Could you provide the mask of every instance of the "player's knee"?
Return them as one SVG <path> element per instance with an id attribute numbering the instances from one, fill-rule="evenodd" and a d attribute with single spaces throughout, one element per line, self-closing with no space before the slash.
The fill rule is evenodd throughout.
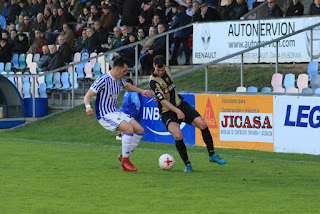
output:
<path id="1" fill-rule="evenodd" d="M 200 130 L 206 129 L 208 127 L 206 123 L 204 121 L 198 125 Z"/>
<path id="2" fill-rule="evenodd" d="M 131 126 L 126 129 L 126 133 L 133 134 L 134 132 L 134 130 L 132 126 Z"/>
<path id="3" fill-rule="evenodd" d="M 180 132 L 176 133 L 173 133 L 174 139 L 177 140 L 182 140 L 183 136 L 182 138 L 182 133 Z"/>
<path id="4" fill-rule="evenodd" d="M 144 129 L 141 125 L 138 129 L 137 127 L 136 133 L 140 134 L 144 134 Z"/>

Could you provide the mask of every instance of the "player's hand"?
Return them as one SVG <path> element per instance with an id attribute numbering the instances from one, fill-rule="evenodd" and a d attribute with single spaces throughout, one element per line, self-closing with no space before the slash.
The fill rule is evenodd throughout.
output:
<path id="1" fill-rule="evenodd" d="M 92 108 L 86 108 L 86 113 L 88 116 L 92 116 L 93 115 L 93 111 Z"/>
<path id="2" fill-rule="evenodd" d="M 185 119 L 185 115 L 180 109 L 177 113 L 177 115 L 178 119 L 184 121 Z"/>
<path id="3" fill-rule="evenodd" d="M 141 94 L 145 97 L 151 97 L 153 95 L 152 92 L 153 91 L 147 90 L 143 90 Z"/>

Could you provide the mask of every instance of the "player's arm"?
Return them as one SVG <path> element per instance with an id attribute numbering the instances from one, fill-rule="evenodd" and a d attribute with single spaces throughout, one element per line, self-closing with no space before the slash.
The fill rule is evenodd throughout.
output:
<path id="1" fill-rule="evenodd" d="M 135 104 L 137 112 L 141 111 L 140 110 L 141 104 L 139 97 L 140 96 L 136 93 L 132 93 L 131 98 L 130 96 L 131 102 L 133 102 Z"/>
<path id="2" fill-rule="evenodd" d="M 144 90 L 136 87 L 130 83 L 126 83 L 128 84 L 125 86 L 125 89 L 133 92 L 137 92 L 142 94 L 142 95 L 146 97 L 150 97 L 152 96 L 152 92 L 149 90 Z"/>
<path id="3" fill-rule="evenodd" d="M 96 93 L 90 89 L 89 89 L 85 96 L 84 97 L 84 103 L 86 107 L 86 114 L 89 116 L 93 115 L 93 111 L 90 104 L 91 99 Z"/>

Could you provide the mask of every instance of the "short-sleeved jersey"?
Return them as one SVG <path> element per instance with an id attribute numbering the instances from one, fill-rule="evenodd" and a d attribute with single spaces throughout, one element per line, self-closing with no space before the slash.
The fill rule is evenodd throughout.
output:
<path id="1" fill-rule="evenodd" d="M 161 114 L 166 112 L 170 110 L 161 105 L 160 101 L 165 99 L 175 106 L 179 106 L 180 105 L 182 101 L 182 97 L 178 95 L 177 91 L 176 93 L 175 85 L 171 76 L 171 74 L 170 69 L 166 67 L 164 75 L 161 77 L 155 74 L 152 74 L 149 81 L 150 87 L 154 95 L 159 102 L 158 105 L 159 111 Z"/>
<path id="2" fill-rule="evenodd" d="M 95 82 L 91 85 L 90 89 L 96 93 L 97 93 L 96 97 L 95 108 L 96 112 L 96 116 L 98 120 L 105 115 L 109 113 L 120 111 L 118 107 L 119 94 L 121 89 L 121 87 L 125 87 L 127 84 L 125 80 L 123 78 L 119 79 L 115 79 L 109 74 L 111 73 L 105 73 L 95 80 Z"/>

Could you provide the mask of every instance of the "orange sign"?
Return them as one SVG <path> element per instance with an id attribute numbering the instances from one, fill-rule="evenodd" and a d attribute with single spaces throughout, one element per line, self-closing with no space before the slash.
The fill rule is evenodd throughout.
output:
<path id="1" fill-rule="evenodd" d="M 230 95 L 208 94 L 195 94 L 195 98 L 196 110 L 202 115 L 210 130 L 214 142 L 214 146 L 218 147 L 248 149 L 267 151 L 273 151 L 273 95 Z M 204 146 L 205 145 L 202 139 L 201 131 L 196 128 L 196 145 Z"/>

